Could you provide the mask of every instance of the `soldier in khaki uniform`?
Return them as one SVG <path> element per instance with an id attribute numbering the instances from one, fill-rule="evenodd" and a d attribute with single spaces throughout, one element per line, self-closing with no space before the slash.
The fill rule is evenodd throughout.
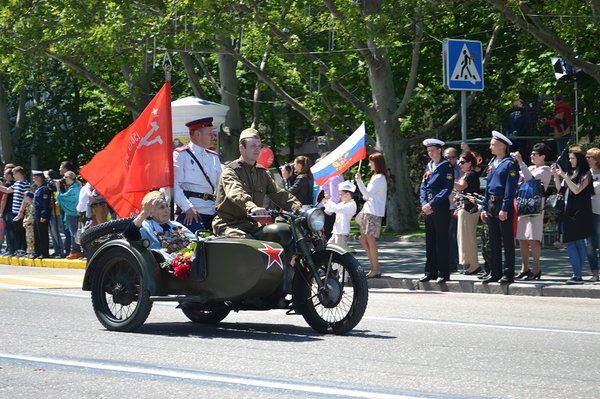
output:
<path id="1" fill-rule="evenodd" d="M 240 136 L 239 146 L 241 157 L 234 161 L 223 170 L 217 190 L 216 201 L 217 216 L 213 220 L 213 230 L 215 234 L 251 238 L 260 231 L 261 225 L 257 220 L 247 217 L 247 214 L 252 213 L 259 215 L 268 215 L 267 210 L 263 206 L 265 194 L 277 205 L 287 211 L 302 210 L 302 205 L 293 195 L 278 187 L 276 183 L 266 169 L 256 163 L 260 155 L 261 147 L 260 137 L 255 129 L 250 128 L 243 131 Z"/>

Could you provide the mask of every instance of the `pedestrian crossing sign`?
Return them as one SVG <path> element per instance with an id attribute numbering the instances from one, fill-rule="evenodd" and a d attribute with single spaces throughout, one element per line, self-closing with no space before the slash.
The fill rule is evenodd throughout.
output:
<path id="1" fill-rule="evenodd" d="M 482 43 L 477 41 L 446 39 L 443 42 L 443 65 L 444 89 L 449 90 L 476 91 L 482 91 L 484 87 L 483 76 L 483 58 Z"/>

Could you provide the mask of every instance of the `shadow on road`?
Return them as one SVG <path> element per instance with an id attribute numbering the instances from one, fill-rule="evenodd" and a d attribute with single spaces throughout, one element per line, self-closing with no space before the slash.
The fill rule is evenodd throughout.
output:
<path id="1" fill-rule="evenodd" d="M 307 342 L 322 341 L 326 336 L 316 332 L 309 327 L 303 327 L 287 324 L 245 323 L 227 323 L 222 322 L 215 325 L 188 322 L 184 323 L 146 323 L 132 334 L 155 335 L 162 335 L 176 337 L 195 337 L 209 339 L 217 338 L 220 339 L 249 339 L 263 341 L 302 342 Z M 375 334 L 370 334 L 368 330 L 358 330 L 356 329 L 343 335 L 354 338 L 369 338 L 390 339 L 395 337 L 386 336 Z"/>

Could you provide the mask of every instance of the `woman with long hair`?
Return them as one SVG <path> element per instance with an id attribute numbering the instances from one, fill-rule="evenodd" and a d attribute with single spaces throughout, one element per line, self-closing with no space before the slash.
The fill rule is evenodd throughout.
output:
<path id="1" fill-rule="evenodd" d="M 305 156 L 298 156 L 293 163 L 293 167 L 296 173 L 295 180 L 293 177 L 293 171 L 285 169 L 285 166 L 281 168 L 283 177 L 284 189 L 296 197 L 302 204 L 305 209 L 313 204 L 313 181 L 314 183 L 312 172 L 310 171 L 311 163 L 310 159 Z"/>
<path id="2" fill-rule="evenodd" d="M 380 235 L 382 219 L 385 214 L 385 207 L 387 196 L 387 187 L 388 175 L 385 160 L 381 153 L 375 153 L 369 156 L 369 168 L 374 172 L 367 186 L 366 187 L 363 181 L 359 170 L 355 176 L 358 186 L 364 198 L 365 202 L 362 212 L 363 216 L 360 222 L 360 242 L 364 249 L 370 261 L 371 269 L 366 278 L 376 278 L 381 277 L 381 272 L 378 260 L 378 252 L 376 240 Z"/>
<path id="3" fill-rule="evenodd" d="M 592 276 L 588 281 L 599 281 L 599 275 L 598 256 L 597 249 L 600 248 L 600 195 L 593 195 L 591 199 L 592 203 L 592 217 L 595 234 L 595 237 L 591 237 L 586 241 L 587 257 L 592 272 Z M 596 148 L 592 148 L 587 151 L 586 159 L 592 174 L 594 192 L 599 192 L 600 188 L 600 149 Z"/>
<path id="4" fill-rule="evenodd" d="M 593 219 L 591 198 L 594 193 L 592 181 L 592 175 L 585 157 L 577 146 L 569 155 L 568 167 L 566 174 L 558 164 L 551 165 L 551 171 L 555 178 L 556 187 L 560 187 L 565 196 L 565 207 L 562 224 L 563 240 L 566 245 L 573 270 L 573 277 L 565 283 L 570 284 L 583 284 L 582 271 L 586 255 L 586 246 L 585 241 L 594 235 L 594 225 L 589 222 Z"/>
<path id="5" fill-rule="evenodd" d="M 478 254 L 476 236 L 476 228 L 480 213 L 479 206 L 466 199 L 461 201 L 461 205 L 458 210 L 458 222 L 457 237 L 459 253 L 459 263 L 469 267 L 464 272 L 465 275 L 472 275 L 479 274 L 481 270 L 478 259 Z M 459 165 L 464 176 L 454 183 L 454 189 L 459 191 L 465 195 L 479 192 L 480 187 L 480 183 L 478 175 L 474 169 L 477 165 L 477 161 L 474 155 L 469 151 L 462 153 L 459 159 Z"/>
<path id="6" fill-rule="evenodd" d="M 520 247 L 522 262 L 521 272 L 514 278 L 529 280 L 540 279 L 542 272 L 540 268 L 541 247 L 540 243 L 543 237 L 543 219 L 544 217 L 543 212 L 538 215 L 524 215 L 518 217 L 516 238 L 518 239 Z M 521 169 L 520 176 L 522 181 L 534 179 L 540 180 L 545 190 L 548 188 L 552 175 L 550 169 L 546 164 L 546 160 L 550 155 L 550 149 L 545 143 L 538 143 L 533 146 L 530 158 L 533 164 L 528 167 L 519 152 L 514 153 L 514 157 Z M 533 272 L 529 267 L 529 256 L 530 248 L 533 259 Z"/>

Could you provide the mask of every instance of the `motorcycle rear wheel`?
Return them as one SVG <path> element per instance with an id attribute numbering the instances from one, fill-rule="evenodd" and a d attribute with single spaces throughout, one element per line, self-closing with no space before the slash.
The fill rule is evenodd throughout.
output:
<path id="1" fill-rule="evenodd" d="M 91 295 L 93 308 L 98 319 L 103 326 L 109 330 L 113 331 L 130 332 L 135 330 L 143 324 L 151 311 L 152 305 L 149 292 L 146 288 L 146 283 L 141 272 L 141 268 L 136 259 L 131 253 L 123 248 L 113 248 L 106 252 L 101 258 L 94 272 Z"/>
<path id="2" fill-rule="evenodd" d="M 230 312 L 229 310 L 217 310 L 211 311 L 195 310 L 182 308 L 183 313 L 194 323 L 211 324 L 216 324 L 226 318 Z"/>
<path id="3" fill-rule="evenodd" d="M 368 284 L 363 270 L 358 261 L 350 254 L 341 254 L 331 251 L 321 251 L 313 255 L 317 270 L 324 282 L 331 256 L 331 268 L 326 284 L 328 288 L 322 293 L 318 293 L 318 285 L 311 271 L 301 269 L 294 279 L 293 294 L 294 308 L 302 315 L 307 323 L 318 333 L 343 334 L 353 329 L 361 320 L 365 312 L 368 300 Z"/>

